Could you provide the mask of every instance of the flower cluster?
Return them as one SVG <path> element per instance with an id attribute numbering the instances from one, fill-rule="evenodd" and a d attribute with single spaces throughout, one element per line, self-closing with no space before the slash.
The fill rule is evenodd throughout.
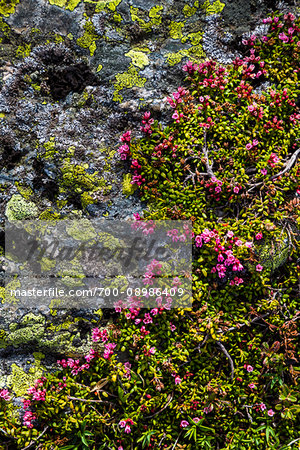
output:
<path id="1" fill-rule="evenodd" d="M 6 389 L 0 389 L 0 399 L 2 399 L 6 401 L 9 401 L 11 398 L 9 391 Z"/>
<path id="2" fill-rule="evenodd" d="M 142 122 L 143 126 L 140 127 L 141 131 L 142 131 L 146 134 L 150 135 L 152 134 L 152 130 L 151 128 L 154 123 L 154 119 L 152 118 L 151 117 L 151 113 L 149 112 L 145 112 L 143 117 Z"/>
<path id="3" fill-rule="evenodd" d="M 128 418 L 129 419 L 124 419 L 119 422 L 119 424 L 120 428 L 124 428 L 125 433 L 130 433 L 131 431 L 130 425 L 132 426 L 134 423 L 132 419 Z"/>

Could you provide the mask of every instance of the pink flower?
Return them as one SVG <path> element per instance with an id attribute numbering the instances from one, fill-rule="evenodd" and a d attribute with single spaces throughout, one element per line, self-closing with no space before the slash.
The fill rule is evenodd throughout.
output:
<path id="1" fill-rule="evenodd" d="M 155 347 L 151 347 L 149 350 L 149 353 L 153 355 L 153 353 L 154 355 L 156 351 Z"/>
<path id="2" fill-rule="evenodd" d="M 275 413 L 272 409 L 269 409 L 267 413 L 268 415 L 268 416 L 272 417 Z"/>
<path id="3" fill-rule="evenodd" d="M 8 390 L 4 389 L 1 389 L 0 392 L 0 400 L 1 398 L 4 399 L 5 401 L 9 401 L 11 398 Z"/>
<path id="4" fill-rule="evenodd" d="M 263 265 L 262 267 L 259 263 L 257 266 L 256 264 L 256 271 L 261 272 L 263 269 Z"/>
<path id="5" fill-rule="evenodd" d="M 125 433 L 130 433 L 131 431 L 131 429 L 129 425 L 127 424 L 125 427 L 125 431 L 124 429 Z"/>
<path id="6" fill-rule="evenodd" d="M 196 417 L 192 419 L 194 420 L 193 421 L 196 423 L 198 423 L 201 419 L 197 417 Z"/>
<path id="7" fill-rule="evenodd" d="M 177 375 L 175 378 L 175 383 L 176 385 L 181 383 L 182 382 L 181 378 Z"/>
<path id="8" fill-rule="evenodd" d="M 234 234 L 232 231 L 228 231 L 227 233 L 227 237 L 231 238 L 232 236 L 233 238 Z"/>
<path id="9" fill-rule="evenodd" d="M 239 187 L 235 186 L 237 187 L 234 187 L 233 192 L 236 194 L 240 193 L 239 192 Z"/>
<path id="10" fill-rule="evenodd" d="M 262 239 L 263 237 L 262 233 L 260 232 L 256 234 L 255 238 L 258 240 Z"/>
<path id="11" fill-rule="evenodd" d="M 252 146 L 251 142 L 250 144 L 249 142 L 247 145 L 246 143 L 246 148 L 247 150 L 251 150 Z"/>
<path id="12" fill-rule="evenodd" d="M 266 410 L 266 405 L 263 403 L 262 403 L 259 405 L 261 410 L 262 411 Z"/>
<path id="13" fill-rule="evenodd" d="M 237 240 L 235 243 L 236 246 L 240 246 L 244 244 L 243 243 L 241 240 Z"/>
<path id="14" fill-rule="evenodd" d="M 183 428 L 187 427 L 189 424 L 186 420 L 182 420 L 180 424 L 180 427 Z"/>
<path id="15" fill-rule="evenodd" d="M 247 386 L 251 389 L 256 389 L 256 387 L 254 383 L 252 382 Z"/>
<path id="16" fill-rule="evenodd" d="M 172 332 L 176 330 L 176 326 L 174 324 L 170 323 L 170 328 Z"/>
<path id="17" fill-rule="evenodd" d="M 250 365 L 246 365 L 246 369 L 248 372 L 252 372 L 253 371 L 253 367 Z"/>
<path id="18" fill-rule="evenodd" d="M 261 173 L 265 176 L 267 174 L 267 170 L 268 169 L 264 168 L 262 170 L 261 168 Z"/>
<path id="19" fill-rule="evenodd" d="M 278 38 L 284 42 L 284 43 L 288 43 L 289 41 L 289 37 L 285 35 L 286 34 L 282 32 L 282 34 L 281 32 L 278 36 Z"/>
<path id="20" fill-rule="evenodd" d="M 179 115 L 177 111 L 175 111 L 172 116 L 173 119 L 178 120 L 179 119 Z"/>

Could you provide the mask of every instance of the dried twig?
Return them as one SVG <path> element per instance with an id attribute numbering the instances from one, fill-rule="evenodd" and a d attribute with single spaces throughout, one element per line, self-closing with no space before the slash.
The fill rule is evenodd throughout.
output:
<path id="1" fill-rule="evenodd" d="M 75 400 L 88 403 L 98 403 L 109 404 L 113 405 L 113 403 L 109 401 L 100 400 L 88 399 L 80 398 L 69 396 L 68 395 L 68 399 L 71 400 Z"/>
<path id="2" fill-rule="evenodd" d="M 233 379 L 234 375 L 234 366 L 233 361 L 231 357 L 228 352 L 224 346 L 221 342 L 217 342 L 216 344 L 221 350 L 227 358 L 229 360 L 231 371 L 231 379 Z"/>
<path id="3" fill-rule="evenodd" d="M 30 448 L 44 435 L 47 430 L 48 430 L 49 426 L 46 426 L 42 432 L 40 433 L 36 439 L 31 441 L 27 446 L 22 449 L 22 450 L 26 450 Z"/>
<path id="4" fill-rule="evenodd" d="M 271 180 L 278 178 L 280 176 L 281 176 L 291 169 L 295 163 L 300 153 L 300 148 L 296 150 L 286 164 L 285 168 L 280 172 L 277 174 L 273 175 L 270 179 Z"/>
<path id="5" fill-rule="evenodd" d="M 153 417 L 159 414 L 166 409 L 171 402 L 172 402 L 173 398 L 173 393 L 172 391 L 171 396 L 165 405 L 162 409 L 149 416 L 145 416 L 144 419 L 152 418 Z"/>
<path id="6" fill-rule="evenodd" d="M 212 164 L 210 164 L 208 154 L 207 144 L 206 139 L 206 132 L 204 132 L 204 143 L 203 148 L 202 150 L 206 160 L 205 164 L 207 172 L 207 174 L 211 177 L 215 176 L 214 175 L 212 168 Z"/>

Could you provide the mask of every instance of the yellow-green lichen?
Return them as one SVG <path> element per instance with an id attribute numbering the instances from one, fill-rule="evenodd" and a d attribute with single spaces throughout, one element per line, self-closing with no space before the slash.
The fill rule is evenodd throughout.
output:
<path id="1" fill-rule="evenodd" d="M 225 3 L 223 3 L 219 0 L 215 0 L 212 4 L 210 0 L 206 0 L 204 4 L 200 7 L 205 10 L 206 15 L 220 14 L 223 10 L 225 6 Z"/>
<path id="2" fill-rule="evenodd" d="M 11 198 L 7 204 L 6 208 L 5 213 L 7 217 L 10 221 L 15 220 L 19 220 L 32 219 L 38 217 L 38 210 L 37 206 L 33 202 L 26 200 L 19 194 L 14 194 Z"/>
<path id="3" fill-rule="evenodd" d="M 114 21 L 117 23 L 121 23 L 122 21 L 123 20 L 121 15 L 117 13 L 116 12 L 113 16 Z"/>
<path id="4" fill-rule="evenodd" d="M 117 6 L 121 3 L 122 0 L 84 0 L 85 3 L 90 3 L 95 5 L 96 6 L 95 11 L 96 13 L 101 11 L 107 8 L 112 11 L 115 11 Z"/>
<path id="5" fill-rule="evenodd" d="M 122 190 L 123 194 L 127 196 L 127 197 L 133 194 L 134 193 L 136 189 L 136 185 L 131 184 L 132 178 L 131 174 L 125 174 L 123 177 Z"/>
<path id="6" fill-rule="evenodd" d="M 46 221 L 51 220 L 57 220 L 61 219 L 61 215 L 50 208 L 51 209 L 47 209 L 40 214 L 39 219 L 40 220 Z"/>
<path id="7" fill-rule="evenodd" d="M 87 192 L 84 192 L 81 196 L 81 202 L 82 206 L 84 209 L 90 204 L 91 204 L 95 203 L 95 199 Z"/>
<path id="8" fill-rule="evenodd" d="M 40 260 L 41 271 L 44 272 L 49 271 L 54 268 L 56 264 L 55 261 L 45 257 Z"/>
<path id="9" fill-rule="evenodd" d="M 153 25 L 157 25 L 161 24 L 162 18 L 161 14 L 159 13 L 163 10 L 163 6 L 159 5 L 155 5 L 157 6 L 152 7 L 149 12 L 149 16 L 151 20 L 151 24 Z"/>
<path id="10" fill-rule="evenodd" d="M 67 0 L 49 0 L 49 2 L 52 6 L 53 5 L 61 7 L 64 7 L 66 4 Z"/>
<path id="11" fill-rule="evenodd" d="M 178 22 L 172 21 L 169 26 L 170 33 L 169 31 L 169 33 L 171 38 L 174 39 L 180 39 L 183 37 L 182 30 L 184 26 L 184 22 Z"/>
<path id="12" fill-rule="evenodd" d="M 149 31 L 151 31 L 152 27 L 160 25 L 162 20 L 161 13 L 159 13 L 163 10 L 163 6 L 158 5 L 153 7 L 152 7 L 149 12 L 149 20 L 147 21 L 142 18 L 143 12 L 143 11 L 138 8 L 136 8 L 132 6 L 130 8 L 131 18 L 132 22 L 137 21 L 142 30 Z"/>
<path id="13" fill-rule="evenodd" d="M 77 39 L 77 44 L 81 47 L 90 49 L 89 50 L 92 57 L 96 49 L 96 45 L 95 41 L 100 38 L 99 37 L 96 32 L 93 24 L 91 20 L 87 18 L 86 14 L 86 20 L 84 26 L 83 24 L 84 32 L 83 36 Z"/>
<path id="14" fill-rule="evenodd" d="M 100 72 L 102 69 L 103 67 L 100 63 L 97 68 L 96 72 Z"/>
<path id="15" fill-rule="evenodd" d="M 82 220 L 73 221 L 71 225 L 66 227 L 66 232 L 72 237 L 76 240 L 83 241 L 88 241 L 95 238 L 97 235 L 91 223 L 88 219 L 80 219 Z"/>
<path id="16" fill-rule="evenodd" d="M 183 9 L 183 13 L 185 16 L 186 17 L 192 17 L 197 11 L 197 7 L 193 6 L 195 7 L 188 6 L 190 5 L 185 5 Z"/>
<path id="17" fill-rule="evenodd" d="M 20 182 L 16 182 L 15 185 L 17 188 L 19 193 L 24 199 L 29 200 L 34 193 L 33 192 L 31 188 Z"/>
<path id="18" fill-rule="evenodd" d="M 5 0 L 0 0 L 0 14 L 4 16 L 5 17 L 7 17 L 15 12 L 16 5 L 21 1 L 19 0 L 9 0 L 11 1 Z"/>
<path id="19" fill-rule="evenodd" d="M 139 74 L 137 69 L 131 63 L 127 72 L 120 73 L 115 76 L 116 80 L 116 82 L 114 85 L 115 90 L 113 98 L 114 101 L 119 101 L 120 103 L 123 99 L 124 98 L 120 95 L 120 91 L 125 88 L 132 88 L 133 86 L 142 87 L 143 87 L 146 81 L 147 81 L 146 78 L 142 78 Z"/>
<path id="20" fill-rule="evenodd" d="M 77 7 L 81 0 L 69 0 L 66 6 L 66 9 L 72 11 Z"/>
<path id="21" fill-rule="evenodd" d="M 33 365 L 27 373 L 20 367 L 13 363 L 11 367 L 11 374 L 7 378 L 7 384 L 16 395 L 16 396 L 21 397 L 26 394 L 27 390 L 30 386 L 34 385 L 36 379 L 40 378 L 43 374 L 44 370 L 42 365 L 40 359 L 36 359 Z"/>
<path id="22" fill-rule="evenodd" d="M 199 32 L 190 33 L 184 36 L 181 40 L 182 43 L 185 43 L 189 41 L 194 47 L 194 45 L 198 45 L 201 43 L 203 35 L 203 32 L 201 31 L 197 31 Z"/>
<path id="23" fill-rule="evenodd" d="M 10 30 L 11 32 L 9 25 L 7 25 L 5 21 L 4 21 L 2 17 L 0 17 L 0 43 L 2 42 L 3 38 L 3 37 L 8 38 L 10 35 Z"/>
<path id="24" fill-rule="evenodd" d="M 149 59 L 148 57 L 144 52 L 140 51 L 130 50 L 129 52 L 124 55 L 132 59 L 132 64 L 142 69 L 148 65 L 149 65 Z"/>
<path id="25" fill-rule="evenodd" d="M 96 190 L 100 186 L 99 181 L 97 176 L 98 172 L 92 174 L 88 174 L 85 167 L 81 165 L 75 164 L 70 164 L 66 160 L 60 170 L 62 175 L 61 186 L 67 188 L 73 192 L 80 194 L 85 191 L 91 191 Z"/>

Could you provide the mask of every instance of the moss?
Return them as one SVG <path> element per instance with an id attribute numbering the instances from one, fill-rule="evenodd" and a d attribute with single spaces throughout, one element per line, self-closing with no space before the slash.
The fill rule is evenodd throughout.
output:
<path id="1" fill-rule="evenodd" d="M 86 14 L 86 20 L 84 26 L 83 24 L 84 32 L 83 36 L 77 39 L 77 43 L 80 47 L 84 48 L 88 48 L 90 52 L 90 54 L 92 57 L 96 49 L 96 45 L 95 41 L 100 38 L 99 37 L 95 30 L 95 28 L 91 20 L 87 18 Z"/>
<path id="2" fill-rule="evenodd" d="M 136 188 L 136 186 L 132 184 L 131 185 L 132 178 L 131 174 L 125 174 L 123 177 L 123 184 L 122 182 L 123 191 L 122 189 L 123 194 L 127 196 L 127 197 L 131 195 L 135 192 Z"/>
<path id="3" fill-rule="evenodd" d="M 172 39 L 180 39 L 183 37 L 182 30 L 183 26 L 184 28 L 184 22 L 178 22 L 172 21 L 170 25 L 169 26 L 169 30 L 170 30 L 169 34 Z"/>
<path id="4" fill-rule="evenodd" d="M 133 86 L 142 87 L 143 87 L 146 81 L 147 81 L 146 78 L 142 78 L 139 74 L 137 69 L 131 64 L 127 72 L 120 73 L 115 76 L 116 80 L 116 82 L 114 85 L 115 90 L 113 98 L 114 101 L 119 101 L 120 103 L 123 99 L 124 98 L 120 95 L 120 91 L 125 88 L 132 88 Z"/>
<path id="5" fill-rule="evenodd" d="M 5 213 L 7 217 L 10 221 L 15 220 L 19 220 L 32 219 L 38 217 L 38 209 L 35 203 L 25 200 L 22 196 L 18 194 L 14 194 L 11 198 L 7 204 L 6 208 Z"/>
<path id="6" fill-rule="evenodd" d="M 206 0 L 204 4 L 200 7 L 205 10 L 206 15 L 220 14 L 223 10 L 225 6 L 225 3 L 223 3 L 219 0 L 217 0 L 212 3 L 211 4 L 210 0 Z"/>
<path id="7" fill-rule="evenodd" d="M 124 55 L 132 59 L 132 64 L 142 69 L 148 65 L 149 65 L 149 59 L 148 57 L 144 52 L 140 51 L 130 50 L 129 52 Z"/>
<path id="8" fill-rule="evenodd" d="M 4 16 L 5 17 L 7 17 L 15 12 L 16 5 L 19 4 L 20 0 L 12 0 L 8 2 L 7 0 L 0 0 L 0 14 Z"/>

